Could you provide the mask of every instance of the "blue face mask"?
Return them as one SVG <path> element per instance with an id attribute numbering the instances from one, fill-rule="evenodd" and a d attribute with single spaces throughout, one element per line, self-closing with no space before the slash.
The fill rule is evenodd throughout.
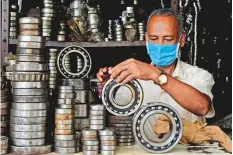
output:
<path id="1" fill-rule="evenodd" d="M 170 65 L 175 61 L 178 56 L 178 52 L 179 44 L 181 43 L 174 44 L 170 44 L 166 45 L 150 43 L 151 42 L 146 42 L 147 50 L 153 64 L 160 67 L 166 67 Z"/>

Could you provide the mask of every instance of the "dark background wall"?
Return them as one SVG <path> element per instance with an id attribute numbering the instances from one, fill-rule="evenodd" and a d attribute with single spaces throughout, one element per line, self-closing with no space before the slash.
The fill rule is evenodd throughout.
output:
<path id="1" fill-rule="evenodd" d="M 231 65 L 232 51 L 231 46 L 232 41 L 231 8 L 232 4 L 231 0 L 179 0 L 179 6 L 180 12 L 184 19 L 184 27 L 187 34 L 186 46 L 182 50 L 182 60 L 188 63 L 198 66 L 207 70 L 214 75 L 215 85 L 213 89 L 214 99 L 213 103 L 216 111 L 216 115 L 214 118 L 206 120 L 210 123 L 222 118 L 232 112 L 232 101 L 231 97 L 232 91 L 231 87 L 232 85 L 232 63 Z M 100 67 L 109 66 L 113 66 L 122 61 L 132 57 L 141 61 L 150 62 L 145 47 L 127 47 L 121 48 L 87 48 L 93 60 L 93 74 L 94 76 Z M 145 22 L 148 16 L 153 9 L 163 7 L 170 8 L 171 0 L 140 0 L 138 6 L 136 7 L 138 11 L 138 20 L 142 21 L 143 19 Z M 103 19 L 115 19 L 119 16 L 121 8 L 120 4 L 120 0 L 99 0 L 103 17 Z M 24 0 L 23 11 L 25 14 L 31 7 L 42 6 L 42 1 L 38 1 Z M 128 5 L 131 5 L 133 1 L 126 0 Z M 96 0 L 89 0 L 92 4 L 96 4 Z M 104 21 L 102 30 L 106 29 Z"/>

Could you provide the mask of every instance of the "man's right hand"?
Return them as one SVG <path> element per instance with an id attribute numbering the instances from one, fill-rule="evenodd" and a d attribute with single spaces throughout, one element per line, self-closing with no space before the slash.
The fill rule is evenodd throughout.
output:
<path id="1" fill-rule="evenodd" d="M 99 71 L 96 76 L 97 76 L 98 79 L 103 85 L 110 77 L 109 71 L 113 68 L 111 67 L 103 67 L 105 68 L 100 68 Z"/>

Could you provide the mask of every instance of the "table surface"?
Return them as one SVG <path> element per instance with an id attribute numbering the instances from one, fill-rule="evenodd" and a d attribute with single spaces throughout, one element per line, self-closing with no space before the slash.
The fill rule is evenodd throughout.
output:
<path id="1" fill-rule="evenodd" d="M 201 154 L 222 155 L 229 155 L 230 153 L 225 152 L 223 148 L 218 146 L 219 145 L 213 144 L 195 146 L 185 145 L 177 144 L 170 152 L 164 153 L 167 155 L 177 155 L 196 154 L 201 155 Z M 139 145 L 135 144 L 137 145 L 129 146 L 117 147 L 116 151 L 116 155 L 146 155 L 153 154 L 143 150 Z M 82 153 L 80 152 L 79 153 L 71 154 L 68 155 L 82 155 Z M 59 155 L 56 153 L 50 153 L 47 155 Z"/>

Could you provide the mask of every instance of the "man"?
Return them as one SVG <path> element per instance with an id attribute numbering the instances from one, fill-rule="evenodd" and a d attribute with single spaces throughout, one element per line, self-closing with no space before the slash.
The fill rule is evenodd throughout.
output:
<path id="1" fill-rule="evenodd" d="M 134 79 L 139 79 L 144 91 L 144 100 L 143 104 L 150 102 L 157 101 L 169 104 L 177 110 L 182 118 L 191 121 L 199 121 L 203 123 L 205 122 L 205 117 L 213 117 L 215 113 L 212 104 L 213 94 L 212 96 L 211 90 L 214 83 L 212 75 L 206 71 L 195 66 L 192 66 L 181 61 L 178 57 L 178 52 L 180 48 L 184 46 L 186 34 L 182 32 L 182 19 L 173 9 L 159 9 L 152 12 L 148 20 L 146 36 L 147 50 L 152 62 L 151 65 L 134 59 L 129 59 L 120 63 L 114 67 L 109 67 L 101 68 L 97 74 L 97 78 L 102 82 L 106 81 L 109 73 L 110 78 L 116 79 L 117 82 L 122 83 L 126 83 Z"/>

